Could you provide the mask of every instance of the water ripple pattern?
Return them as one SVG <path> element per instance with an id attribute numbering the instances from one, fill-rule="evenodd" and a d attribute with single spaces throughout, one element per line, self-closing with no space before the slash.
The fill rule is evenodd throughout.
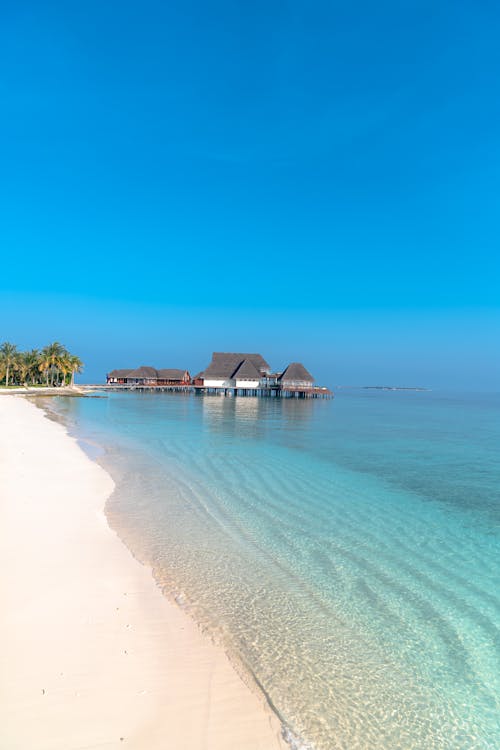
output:
<path id="1" fill-rule="evenodd" d="M 292 746 L 322 750 L 495 750 L 500 746 L 500 593 L 499 578 L 500 396 L 354 391 L 339 394 L 333 402 L 295 402 L 250 398 L 192 397 L 175 394 L 114 394 L 98 399 L 59 399 L 57 409 L 81 437 L 104 448 L 100 458 L 116 479 L 118 488 L 109 502 L 108 517 L 136 555 L 153 566 L 158 582 L 216 638 L 263 691 L 282 720 Z"/>

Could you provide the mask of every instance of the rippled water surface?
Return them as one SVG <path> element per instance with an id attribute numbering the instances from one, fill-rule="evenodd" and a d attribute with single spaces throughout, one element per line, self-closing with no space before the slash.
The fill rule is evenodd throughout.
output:
<path id="1" fill-rule="evenodd" d="M 93 399 L 58 399 L 57 408 L 80 437 L 105 449 L 99 458 L 114 475 L 118 487 L 108 506 L 109 519 L 138 557 L 152 564 L 162 586 L 220 639 L 254 677 L 299 745 L 320 750 L 438 750 L 498 749 L 500 745 L 500 567 L 499 518 L 500 395 L 463 396 L 417 392 L 341 391 L 333 402 L 119 393 Z"/>

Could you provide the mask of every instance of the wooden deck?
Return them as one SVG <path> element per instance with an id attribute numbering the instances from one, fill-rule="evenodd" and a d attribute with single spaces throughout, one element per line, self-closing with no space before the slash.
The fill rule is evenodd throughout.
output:
<path id="1" fill-rule="evenodd" d="M 240 396 L 247 397 L 276 398 L 328 399 L 333 397 L 333 393 L 328 388 L 315 386 L 310 388 L 282 388 L 278 386 L 271 386 L 263 388 L 252 389 L 229 387 L 207 387 L 199 385 L 155 385 L 125 384 L 95 384 L 91 385 L 82 385 L 78 387 L 88 391 L 110 391 L 171 392 L 201 395 L 220 395 L 230 397 Z"/>
<path id="2" fill-rule="evenodd" d="M 238 396 L 245 396 L 265 398 L 300 398 L 307 399 L 332 398 L 333 394 L 329 389 L 321 387 L 301 388 L 283 388 L 279 386 L 272 386 L 254 389 L 239 388 L 233 387 L 226 388 L 220 387 L 215 387 L 195 386 L 195 391 L 207 394 L 222 395 L 231 397 Z"/>
<path id="3" fill-rule="evenodd" d="M 123 384 L 114 383 L 116 384 L 87 384 L 79 386 L 79 387 L 88 391 L 94 391 L 96 390 L 109 392 L 110 391 L 129 391 L 152 392 L 169 392 L 192 393 L 194 392 L 194 386 L 188 385 L 159 385 Z"/>

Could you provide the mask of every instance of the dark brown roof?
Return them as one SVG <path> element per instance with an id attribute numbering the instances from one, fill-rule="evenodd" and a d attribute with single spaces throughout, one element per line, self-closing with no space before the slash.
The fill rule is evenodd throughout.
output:
<path id="1" fill-rule="evenodd" d="M 259 353 L 232 353 L 214 352 L 212 356 L 212 361 L 203 373 L 203 378 L 231 378 L 235 372 L 245 360 L 249 360 L 254 366 L 258 372 L 271 370 L 268 364 Z"/>
<path id="2" fill-rule="evenodd" d="M 111 371 L 108 375 L 108 377 L 119 378 L 124 378 L 132 371 L 129 367 L 128 369 L 116 369 Z"/>
<path id="3" fill-rule="evenodd" d="M 157 370 L 157 375 L 158 379 L 167 380 L 183 380 L 187 372 L 185 369 L 179 369 L 172 368 L 168 369 L 161 369 Z"/>
<path id="4" fill-rule="evenodd" d="M 252 361 L 246 358 L 238 367 L 234 373 L 232 377 L 239 379 L 243 379 L 250 380 L 260 379 L 261 376 L 259 371 Z"/>
<path id="5" fill-rule="evenodd" d="M 314 383 L 314 378 L 306 369 L 301 363 L 290 363 L 282 374 L 279 379 L 282 382 L 286 381 L 295 382 L 305 382 Z"/>
<path id="6" fill-rule="evenodd" d="M 140 366 L 134 370 L 130 371 L 126 377 L 132 379 L 157 379 L 157 371 L 155 368 L 147 366 Z"/>

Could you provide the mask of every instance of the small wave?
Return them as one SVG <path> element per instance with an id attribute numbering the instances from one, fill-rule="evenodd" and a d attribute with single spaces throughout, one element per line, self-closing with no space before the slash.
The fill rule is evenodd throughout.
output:
<path id="1" fill-rule="evenodd" d="M 285 742 L 290 746 L 291 750 L 315 750 L 313 745 L 305 741 L 301 738 L 293 734 L 293 732 L 287 727 L 283 725 L 282 728 L 282 736 Z"/>

